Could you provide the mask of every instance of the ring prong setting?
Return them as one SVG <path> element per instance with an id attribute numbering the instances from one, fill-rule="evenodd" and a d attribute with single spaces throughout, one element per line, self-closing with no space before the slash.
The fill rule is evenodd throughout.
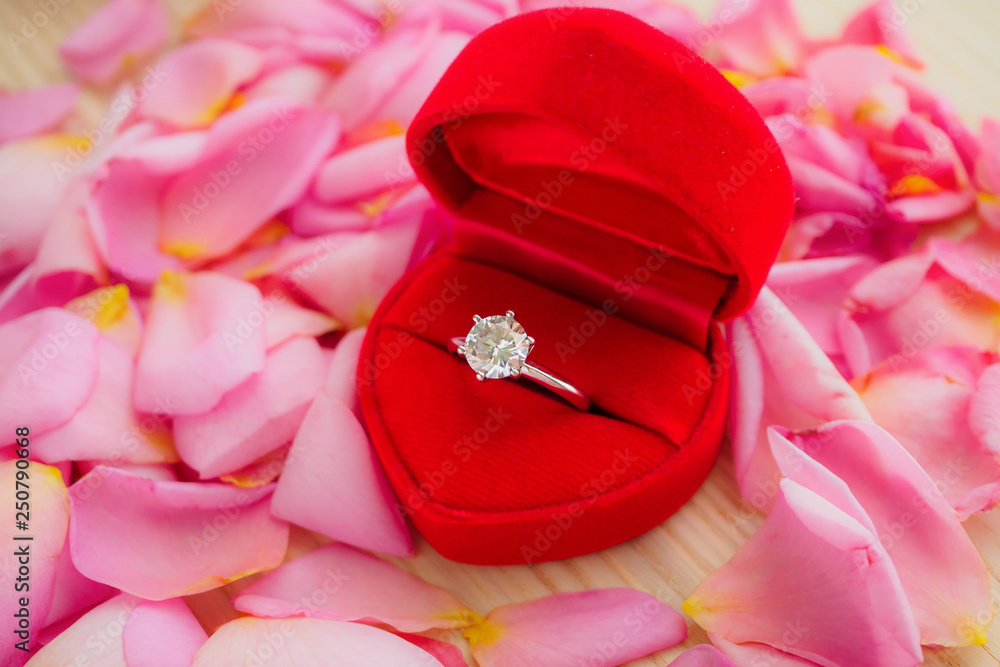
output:
<path id="1" fill-rule="evenodd" d="M 508 315 L 494 315 L 487 317 L 474 316 L 475 323 L 462 343 L 460 351 L 481 380 L 521 376 L 522 367 L 532 346 L 533 340 L 529 338 L 523 328 L 513 317 L 513 311 L 507 311 Z"/>
<path id="2" fill-rule="evenodd" d="M 483 319 L 477 314 L 475 315 L 473 315 L 473 317 L 474 323 L 478 323 Z"/>
<path id="3" fill-rule="evenodd" d="M 477 373 L 476 376 L 477 380 L 481 382 L 485 380 L 486 379 L 484 374 L 482 373 Z"/>

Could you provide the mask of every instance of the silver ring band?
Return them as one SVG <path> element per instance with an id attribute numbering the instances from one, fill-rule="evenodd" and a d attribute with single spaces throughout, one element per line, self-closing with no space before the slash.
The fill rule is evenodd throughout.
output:
<path id="1" fill-rule="evenodd" d="M 513 311 L 507 311 L 506 315 L 483 318 L 474 315 L 474 326 L 466 337 L 453 337 L 448 342 L 448 350 L 463 356 L 476 373 L 479 380 L 507 378 L 527 378 L 551 391 L 581 411 L 588 411 L 592 404 L 590 398 L 582 391 L 544 367 L 527 361 L 527 356 L 534 344 L 534 339 L 527 335 L 515 319 Z"/>

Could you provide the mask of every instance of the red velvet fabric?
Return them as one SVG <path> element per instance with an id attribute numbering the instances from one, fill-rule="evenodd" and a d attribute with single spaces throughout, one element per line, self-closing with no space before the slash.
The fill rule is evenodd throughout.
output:
<path id="1" fill-rule="evenodd" d="M 456 218 L 456 241 L 412 272 L 387 296 L 370 324 L 359 368 L 360 402 L 372 440 L 403 507 L 432 546 L 454 560 L 485 564 L 539 562 L 591 552 L 636 536 L 669 516 L 697 490 L 717 456 L 724 424 L 728 378 L 725 365 L 711 363 L 723 350 L 717 321 L 737 315 L 752 303 L 773 261 L 794 207 L 789 173 L 774 140 L 750 105 L 717 71 L 672 39 L 636 19 L 609 9 L 559 9 L 521 15 L 484 31 L 457 57 L 412 124 L 406 142 L 419 179 Z M 510 308 L 537 342 L 531 359 L 551 368 L 591 395 L 596 409 L 584 414 L 524 381 L 478 381 L 463 359 L 446 351 L 447 339 L 467 333 L 474 315 L 501 314 Z"/>

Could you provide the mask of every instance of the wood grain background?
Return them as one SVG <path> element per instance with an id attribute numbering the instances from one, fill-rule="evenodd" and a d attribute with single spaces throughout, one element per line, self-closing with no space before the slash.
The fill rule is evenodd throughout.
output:
<path id="1" fill-rule="evenodd" d="M 743 502 L 734 483 L 731 454 L 725 452 L 704 487 L 680 512 L 644 536 L 606 551 L 558 563 L 511 567 L 474 567 L 446 561 L 421 541 L 414 559 L 396 560 L 401 567 L 449 590 L 483 615 L 497 605 L 528 600 L 553 592 L 627 585 L 650 592 L 677 609 L 704 576 L 727 561 L 760 523 L 761 517 Z M 926 80 L 955 103 L 965 120 L 977 129 L 982 115 L 1000 116 L 1000 0 L 895 0 L 908 18 L 907 27 L 927 63 Z M 59 8 L 42 22 L 43 0 L 0 0 L 0 88 L 19 88 L 68 78 L 54 50 L 61 37 L 102 4 L 102 0 L 47 0 Z M 864 4 L 864 0 L 798 0 L 796 4 L 805 27 L 813 35 L 835 35 L 847 16 Z M 995 601 L 1000 590 L 1000 511 L 968 520 L 966 527 L 988 565 Z M 1000 664 L 1000 623 L 995 623 L 984 647 L 925 651 L 926 664 L 984 667 Z M 209 631 L 236 616 L 227 598 L 248 584 L 245 579 L 187 600 Z M 633 663 L 629 667 L 665 666 L 685 648 L 708 640 L 703 630 L 690 622 L 690 637 L 684 645 Z M 295 557 L 319 543 L 313 534 L 295 529 L 288 557 Z M 205 4 L 203 0 L 170 0 L 178 24 Z M 20 34 L 25 19 L 42 25 L 28 42 L 14 49 L 8 33 Z M 684 0 L 704 18 L 709 17 L 715 0 Z M 101 107 L 100 97 L 94 95 L 85 102 L 96 116 Z M 462 643 L 458 634 L 448 637 Z"/>

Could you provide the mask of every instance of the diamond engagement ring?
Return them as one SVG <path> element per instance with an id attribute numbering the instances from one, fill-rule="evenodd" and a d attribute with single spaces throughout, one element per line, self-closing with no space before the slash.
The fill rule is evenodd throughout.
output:
<path id="1" fill-rule="evenodd" d="M 535 341 L 516 320 L 514 311 L 507 311 L 505 315 L 498 315 L 482 318 L 477 315 L 473 317 L 475 324 L 465 337 L 455 337 L 449 340 L 449 350 L 464 356 L 469 365 L 476 373 L 478 380 L 509 378 L 527 378 L 550 390 L 580 410 L 588 412 L 592 403 L 585 393 L 537 364 L 527 362 L 527 357 L 533 348 Z"/>

